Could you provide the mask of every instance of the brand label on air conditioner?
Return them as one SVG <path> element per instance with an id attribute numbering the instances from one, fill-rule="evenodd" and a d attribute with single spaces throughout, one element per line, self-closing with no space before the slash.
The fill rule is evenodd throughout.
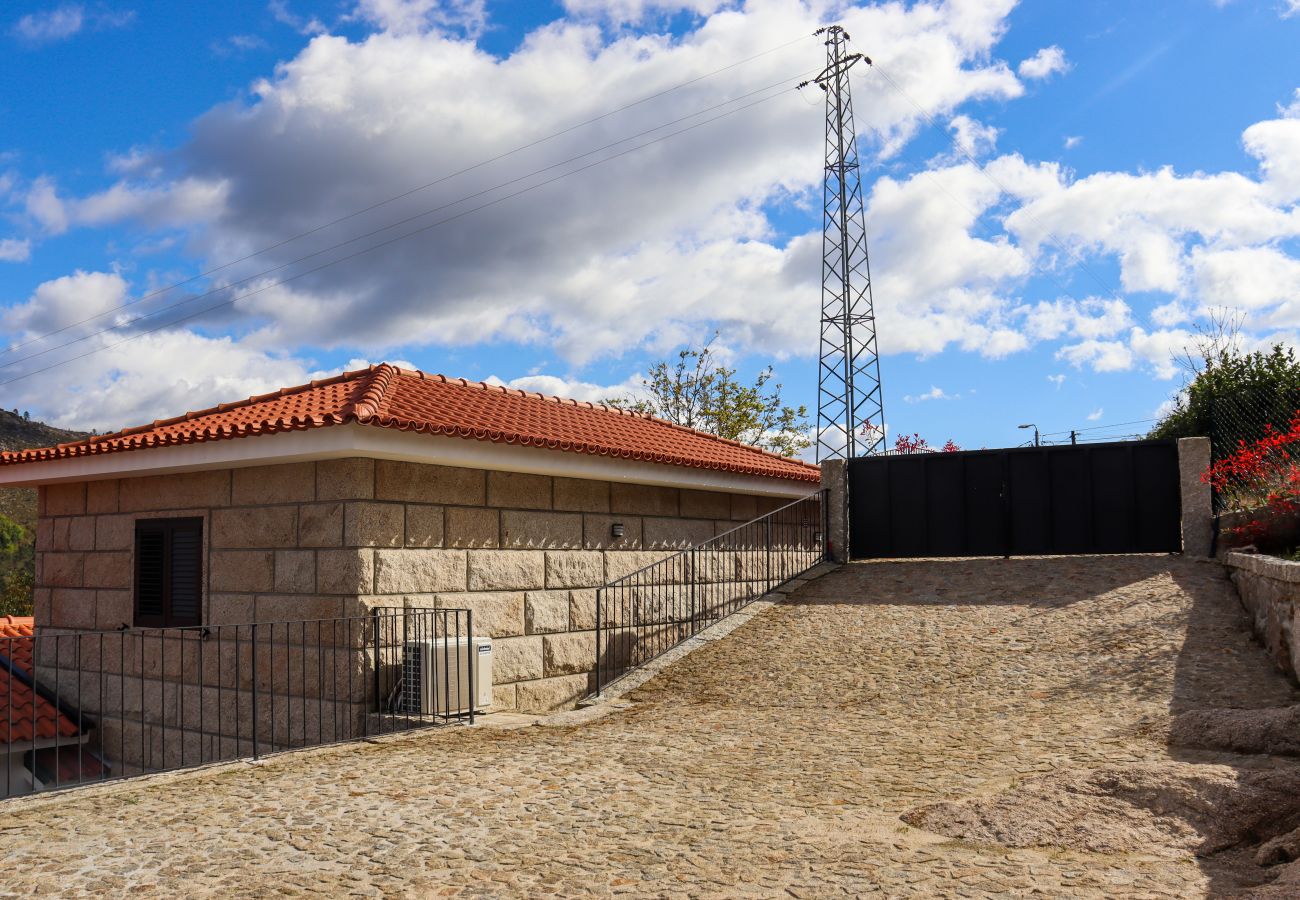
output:
<path id="1" fill-rule="evenodd" d="M 491 654 L 491 644 L 482 644 L 478 646 L 477 651 L 479 655 Z"/>

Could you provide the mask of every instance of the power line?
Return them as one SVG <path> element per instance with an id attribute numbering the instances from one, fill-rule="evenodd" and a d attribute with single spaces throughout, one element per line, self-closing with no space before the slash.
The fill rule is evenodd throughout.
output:
<path id="1" fill-rule="evenodd" d="M 672 138 L 788 94 L 794 88 L 788 88 L 785 92 L 772 94 L 636 146 L 489 201 L 472 208 L 330 261 L 215 304 L 175 320 L 132 335 L 121 340 L 0 382 L 0 386 L 5 386 L 114 348 L 193 319 L 246 298 L 311 274 L 430 230 L 481 210 L 501 203 Z M 100 334 L 114 329 L 103 329 Z"/>
<path id="2" fill-rule="evenodd" d="M 9 353 L 166 293 L 326 229 L 506 158 L 684 88 L 790 47 L 815 36 L 808 34 L 713 70 L 531 141 L 397 194 L 363 208 L 331 220 L 179 281 L 157 289 L 112 308 L 2 349 L 0 355 Z"/>
<path id="3" fill-rule="evenodd" d="M 541 174 L 652 133 L 790 83 L 804 71 L 760 88 L 606 144 L 429 209 L 423 211 L 286 262 L 170 304 L 160 309 L 138 315 L 128 320 L 0 364 L 0 370 L 10 368 L 59 350 L 84 342 L 107 332 L 116 331 L 231 289 L 384 232 L 418 220 Z M 85 321 L 89 321 L 107 314 L 102 313 Z M 75 326 L 66 326 L 62 331 Z M 108 311 L 115 312 L 123 307 Z"/>
<path id="4" fill-rule="evenodd" d="M 995 238 L 999 235 L 989 225 L 982 221 L 982 214 L 968 205 L 955 195 L 928 169 L 921 169 L 919 173 L 942 192 L 955 204 L 970 214 L 973 228 L 978 229 L 986 238 Z M 1037 274 L 1051 281 L 1066 295 L 1082 305 L 1082 299 L 1054 273 L 1037 262 L 1031 259 L 1027 262 Z M 860 81 L 863 85 L 870 76 L 870 68 Z"/>
<path id="5" fill-rule="evenodd" d="M 1090 268 L 1082 258 L 1071 249 L 1023 205 L 1019 211 L 1036 224 L 1040 226 L 1050 242 L 1073 261 L 1075 265 L 1091 277 L 1105 293 L 1116 299 L 1122 299 L 1110 284 L 1105 281 Z M 935 118 L 913 98 L 876 62 L 873 68 L 905 99 L 911 104 L 932 127 L 939 128 L 939 124 Z M 981 174 L 999 189 L 1002 194 L 1014 196 L 1013 192 L 991 174 L 987 170 L 975 157 L 964 148 L 954 142 L 954 148 Z"/>
<path id="6" fill-rule="evenodd" d="M 1153 418 L 1117 423 L 1113 423 L 1074 429 L 1067 429 L 1056 432 L 1044 433 L 1045 436 L 1050 435 L 1069 434 L 1072 432 L 1080 432 L 1102 430 L 1107 430 L 1132 425 L 1145 424 L 1159 421 L 1159 419 Z"/>

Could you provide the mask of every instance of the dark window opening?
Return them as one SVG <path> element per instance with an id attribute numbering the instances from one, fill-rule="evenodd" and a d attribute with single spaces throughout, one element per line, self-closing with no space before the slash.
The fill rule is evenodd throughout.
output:
<path id="1" fill-rule="evenodd" d="M 201 624 L 202 580 L 202 519 L 198 518 L 137 520 L 135 532 L 135 626 L 140 627 L 192 626 Z"/>

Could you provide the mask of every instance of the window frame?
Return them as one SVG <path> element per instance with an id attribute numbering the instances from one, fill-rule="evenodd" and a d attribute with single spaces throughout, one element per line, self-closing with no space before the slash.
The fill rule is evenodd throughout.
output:
<path id="1" fill-rule="evenodd" d="M 204 518 L 192 517 L 148 518 L 137 519 L 134 524 L 133 597 L 133 627 L 140 628 L 196 627 L 202 625 L 204 598 Z M 179 531 L 192 531 L 197 533 L 199 552 L 197 556 L 194 578 L 198 588 L 197 608 L 193 616 L 179 616 L 175 613 L 172 594 L 173 580 L 173 551 L 174 536 Z M 141 594 L 143 555 L 141 547 L 141 535 L 148 532 L 163 533 L 162 568 L 162 611 L 160 615 L 141 613 Z"/>

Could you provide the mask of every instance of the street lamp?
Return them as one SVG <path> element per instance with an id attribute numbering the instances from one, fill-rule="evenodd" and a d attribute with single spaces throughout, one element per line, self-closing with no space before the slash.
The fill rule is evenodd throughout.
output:
<path id="1" fill-rule="evenodd" d="M 1034 446 L 1036 447 L 1040 446 L 1039 432 L 1037 426 L 1032 423 L 1018 425 L 1018 429 L 1027 429 L 1032 428 L 1034 431 Z"/>

